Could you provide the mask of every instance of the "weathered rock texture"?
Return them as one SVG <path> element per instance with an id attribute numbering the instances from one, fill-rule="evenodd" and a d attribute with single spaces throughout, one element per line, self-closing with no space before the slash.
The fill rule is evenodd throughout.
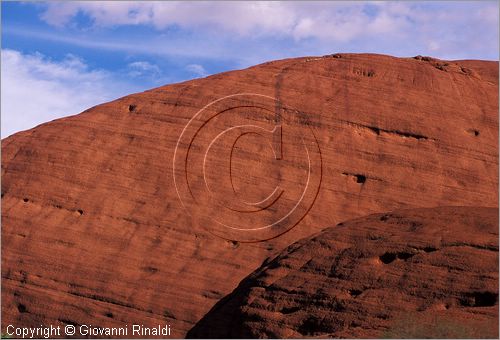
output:
<path id="1" fill-rule="evenodd" d="M 188 337 L 239 338 L 291 338 L 313 337 L 370 338 L 391 337 L 430 338 L 483 337 L 498 338 L 498 209 L 474 207 L 442 207 L 398 211 L 356 219 L 327 229 L 312 237 L 298 241 L 250 275 L 229 295 L 223 299 L 188 333 Z"/>
<path id="2" fill-rule="evenodd" d="M 121 326 L 135 322 L 150 325 L 170 323 L 175 337 L 181 337 L 221 298 L 230 292 L 265 259 L 293 242 L 347 219 L 399 208 L 447 205 L 476 205 L 497 207 L 498 200 L 498 62 L 466 61 L 447 62 L 426 58 L 394 58 L 390 56 L 343 54 L 314 58 L 302 58 L 270 62 L 244 70 L 224 73 L 131 95 L 90 109 L 76 116 L 53 121 L 2 140 L 2 331 L 9 322 L 20 326 L 70 323 L 100 326 Z M 235 116 L 221 116 L 212 121 L 226 126 L 249 123 L 270 130 L 282 118 L 284 140 L 282 161 L 274 162 L 266 139 L 250 133 L 235 143 L 230 178 L 234 190 L 251 202 L 262 200 L 279 184 L 284 193 L 283 206 L 293 201 L 306 177 L 304 159 L 289 152 L 300 140 L 301 134 L 289 134 L 290 121 L 297 132 L 303 127 L 303 136 L 316 139 L 321 155 L 321 174 L 315 169 L 312 179 L 319 187 L 313 206 L 293 229 L 276 238 L 261 242 L 244 243 L 212 235 L 212 224 L 200 224 L 183 209 L 173 179 L 174 148 L 186 124 L 202 107 L 222 97 L 245 92 L 279 99 L 276 109 L 284 116 L 278 119 L 265 107 L 254 116 L 255 107 L 234 107 Z M 211 172 L 206 176 L 212 188 L 226 188 L 227 175 L 218 182 L 217 174 L 229 174 L 227 160 L 213 156 L 207 160 Z M 275 217 L 272 209 L 265 209 L 264 222 Z M 200 170 L 201 158 L 195 158 L 194 169 Z M 213 137 L 220 129 L 203 129 Z M 201 176 L 190 173 L 185 177 L 195 181 Z M 240 216 L 231 222 L 244 223 L 248 220 Z M 218 213 L 223 210 L 207 209 L 206 213 Z M 194 191 L 204 189 L 195 182 Z M 205 147 L 202 140 L 196 146 Z"/>

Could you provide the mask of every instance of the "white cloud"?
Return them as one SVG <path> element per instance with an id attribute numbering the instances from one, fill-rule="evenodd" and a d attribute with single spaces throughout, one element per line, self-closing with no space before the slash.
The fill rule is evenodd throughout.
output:
<path id="1" fill-rule="evenodd" d="M 108 2 L 86 1 L 82 2 L 49 2 L 45 11 L 40 17 L 47 22 L 55 26 L 63 26 L 69 23 L 79 12 L 91 18 L 95 26 L 106 27 L 120 25 L 127 25 L 148 24 L 160 29 L 173 25 L 178 25 L 185 28 L 205 26 L 213 26 L 242 34 L 255 33 L 255 29 L 261 29 L 267 32 L 272 31 L 276 33 L 288 30 L 293 25 L 294 13 L 288 9 L 288 5 L 278 2 L 160 2 L 151 1 L 131 2 L 122 2 L 118 1 Z"/>
<path id="2" fill-rule="evenodd" d="M 160 74 L 161 72 L 158 66 L 150 63 L 146 61 L 138 61 L 127 64 L 129 72 L 128 74 L 133 77 L 148 76 L 152 78 L 157 78 Z"/>
<path id="3" fill-rule="evenodd" d="M 17 51 L 8 49 L 2 49 L 1 78 L 2 83 L 1 92 L 1 115 L 2 121 L 1 134 L 3 138 L 15 132 L 31 128 L 41 123 L 65 116 L 79 113 L 85 109 L 100 103 L 128 93 L 132 90 L 115 81 L 109 73 L 99 70 L 92 70 L 79 58 L 70 54 L 60 61 L 53 61 L 39 53 L 31 54 L 23 54 Z"/>
<path id="4" fill-rule="evenodd" d="M 361 2 L 199 2 L 98 2 L 88 1 L 86 2 L 49 2 L 45 11 L 42 15 L 42 19 L 55 26 L 62 26 L 69 23 L 79 13 L 87 15 L 96 27 L 105 27 L 121 25 L 151 25 L 160 30 L 175 25 L 185 29 L 207 28 L 219 32 L 229 32 L 243 36 L 287 36 L 302 39 L 312 37 L 344 41 L 363 33 L 375 34 L 399 29 L 400 15 L 397 11 L 386 10 L 386 5 L 380 4 L 384 29 L 379 30 L 381 18 L 370 15 L 363 10 L 365 4 Z"/>
<path id="5" fill-rule="evenodd" d="M 79 29 L 47 33 L 7 27 L 3 32 L 91 48 L 122 51 L 135 54 L 196 58 L 200 57 L 221 60 L 235 60 L 243 67 L 268 60 L 295 56 L 330 53 L 338 51 L 385 53 L 400 56 L 426 54 L 445 59 L 474 58 L 498 59 L 498 2 L 401 2 L 391 1 L 353 2 L 294 2 L 137 2 L 86 2 L 48 2 L 42 6 L 42 18 L 50 24 L 63 27 L 75 27 Z M 156 29 L 158 33 L 150 32 L 143 37 L 124 40 L 109 34 L 100 35 L 95 33 L 103 32 L 112 33 L 112 28 L 121 25 L 147 25 Z M 91 27 L 81 27 L 86 21 Z M 82 15 L 89 19 L 82 21 Z"/>
<path id="6" fill-rule="evenodd" d="M 198 76 L 204 77 L 208 75 L 208 73 L 202 65 L 196 64 L 190 64 L 186 66 L 186 70 Z"/>
<path id="7" fill-rule="evenodd" d="M 52 25 L 62 27 L 68 24 L 78 12 L 88 15 L 98 26 L 104 26 L 130 24 L 138 24 L 145 23 L 150 19 L 151 13 L 147 5 L 138 2 L 114 1 L 105 3 L 98 1 L 85 1 L 81 2 L 65 1 L 48 2 L 46 11 L 41 15 L 41 19 Z"/>
<path id="8" fill-rule="evenodd" d="M 215 33 L 210 40 L 225 40 L 234 41 L 242 37 L 247 40 L 256 41 L 260 38 L 291 38 L 298 42 L 314 39 L 319 43 L 333 43 L 344 44 L 356 41 L 358 47 L 361 39 L 387 46 L 393 46 L 392 50 L 401 45 L 421 53 L 434 52 L 436 57 L 446 57 L 454 54 L 458 57 L 465 54 L 460 47 L 473 45 L 472 50 L 478 49 L 482 52 L 494 49 L 498 50 L 498 2 L 398 2 L 394 1 L 352 2 L 301 1 L 279 2 L 270 1 L 254 2 L 250 1 L 238 2 L 227 1 L 201 2 L 161 2 L 157 1 L 105 2 L 86 1 L 82 2 L 48 2 L 42 17 L 47 22 L 53 25 L 62 26 L 77 22 L 77 14 L 87 15 L 94 27 L 112 27 L 120 25 L 148 25 L 160 30 L 171 27 L 198 34 Z M 435 41 L 440 47 L 436 49 L 427 49 L 429 40 Z M 182 53 L 193 52 L 183 47 Z M 212 48 L 209 43 L 203 50 Z M 182 42 L 176 43 L 182 46 Z"/>

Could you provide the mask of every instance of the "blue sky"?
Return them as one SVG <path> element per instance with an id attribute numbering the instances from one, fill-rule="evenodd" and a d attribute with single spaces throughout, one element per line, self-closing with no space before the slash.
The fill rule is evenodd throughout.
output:
<path id="1" fill-rule="evenodd" d="M 339 52 L 368 52 L 403 56 L 428 55 L 444 59 L 478 59 L 499 60 L 498 1 L 424 2 L 268 2 L 150 2 L 145 1 L 111 2 L 53 2 L 2 2 L 2 85 L 1 89 L 2 138 L 18 131 L 28 129 L 46 121 L 78 113 L 89 107 L 131 93 L 224 71 L 243 68 L 270 60 L 309 55 L 321 55 Z"/>

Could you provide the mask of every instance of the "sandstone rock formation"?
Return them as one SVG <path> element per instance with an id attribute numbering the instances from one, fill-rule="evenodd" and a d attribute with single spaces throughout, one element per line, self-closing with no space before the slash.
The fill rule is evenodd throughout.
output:
<path id="1" fill-rule="evenodd" d="M 212 306 L 266 259 L 295 241 L 347 219 L 399 208 L 462 205 L 498 206 L 498 63 L 485 61 L 441 61 L 428 58 L 402 58 L 365 54 L 343 54 L 320 57 L 283 60 L 146 91 L 94 107 L 78 115 L 49 122 L 2 140 L 2 330 L 11 322 L 21 327 L 43 324 L 90 324 L 104 327 L 135 323 L 147 325 L 171 324 L 173 337 L 182 337 Z"/>
<path id="2" fill-rule="evenodd" d="M 298 241 L 250 275 L 228 296 L 223 299 L 188 333 L 188 337 L 233 338 L 298 338 L 307 337 L 362 338 L 399 337 L 408 338 L 472 338 L 479 337 L 498 338 L 498 209 L 474 207 L 439 207 L 441 208 L 405 210 L 359 218 L 327 229 L 312 237 Z"/>

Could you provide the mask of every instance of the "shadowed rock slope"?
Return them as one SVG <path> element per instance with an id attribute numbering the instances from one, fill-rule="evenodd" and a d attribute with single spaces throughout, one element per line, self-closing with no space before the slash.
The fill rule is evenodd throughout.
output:
<path id="1" fill-rule="evenodd" d="M 432 338 L 483 337 L 498 338 L 498 209 L 474 207 L 441 207 L 430 209 L 403 210 L 356 219 L 327 229 L 312 237 L 298 241 L 243 280 L 233 292 L 222 300 L 188 333 L 188 337 L 236 338 L 291 338 L 312 337 L 371 338 L 389 337 Z"/>
<path id="2" fill-rule="evenodd" d="M 157 88 L 94 107 L 78 115 L 50 122 L 2 139 L 2 331 L 10 323 L 18 326 L 84 324 L 107 327 L 136 323 L 147 325 L 170 324 L 174 337 L 183 337 L 190 328 L 266 258 L 294 242 L 347 219 L 399 208 L 462 205 L 498 206 L 498 62 L 481 61 L 442 61 L 429 58 L 402 58 L 365 54 L 345 54 L 275 61 L 242 70 Z M 232 144 L 217 136 L 229 137 L 232 126 L 240 126 L 241 137 Z M 222 217 L 241 228 L 226 228 L 205 217 Z M 251 202 L 255 210 L 242 216 L 239 201 Z M 278 224 L 269 228 L 250 230 L 244 228 L 270 223 L 280 217 Z M 208 105 L 202 112 L 219 114 L 214 119 L 196 114 Z M 294 203 L 299 202 L 293 215 L 283 215 Z M 222 202 L 214 209 L 208 193 Z M 210 145 L 212 149 L 204 159 L 202 151 Z M 301 202 L 301 189 L 308 191 Z M 184 180 L 193 185 L 186 189 Z"/>

